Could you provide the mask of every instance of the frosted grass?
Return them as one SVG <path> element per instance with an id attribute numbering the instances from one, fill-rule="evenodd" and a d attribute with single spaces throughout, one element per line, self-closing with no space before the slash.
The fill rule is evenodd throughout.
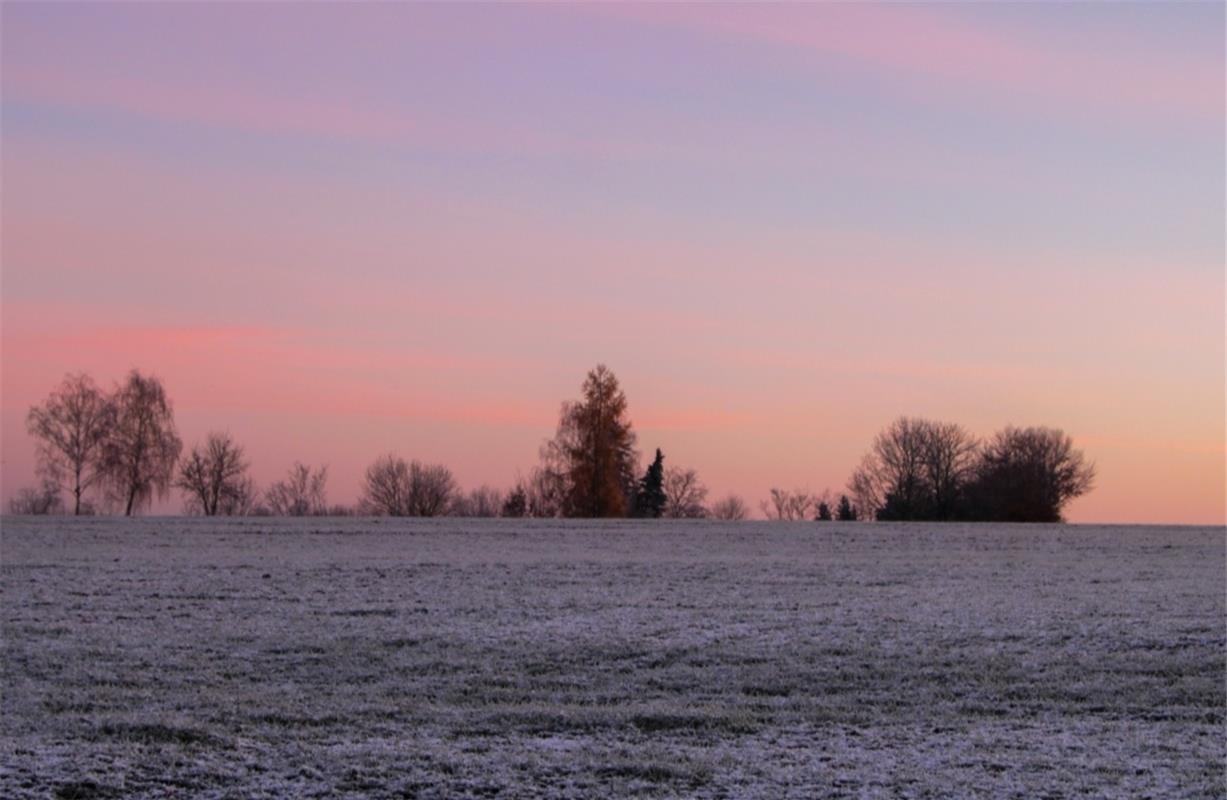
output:
<path id="1" fill-rule="evenodd" d="M 7 797 L 585 797 L 614 795 L 712 797 L 1224 797 L 1227 561 L 1223 528 L 302 519 L 4 519 L 2 523 L 3 671 L 0 795 Z"/>

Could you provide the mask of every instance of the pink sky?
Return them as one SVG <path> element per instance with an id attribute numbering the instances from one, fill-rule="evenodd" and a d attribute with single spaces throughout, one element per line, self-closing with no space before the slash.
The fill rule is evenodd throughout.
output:
<path id="1" fill-rule="evenodd" d="M 901 413 L 956 421 L 983 435 L 1007 424 L 1063 427 L 1098 465 L 1098 489 L 1067 509 L 1072 521 L 1225 523 L 1223 54 L 1221 6 L 754 6 L 70 5 L 3 5 L 0 177 L 0 496 L 33 482 L 33 451 L 24 416 L 69 371 L 86 370 L 107 386 L 134 366 L 164 379 L 186 444 L 226 429 L 246 446 L 257 480 L 267 484 L 297 460 L 330 465 L 330 500 L 354 501 L 365 465 L 384 452 L 449 464 L 463 485 L 507 486 L 535 463 L 537 448 L 591 366 L 606 362 L 624 383 L 642 450 L 699 470 L 714 497 L 733 490 L 757 505 L 772 486 L 839 490 L 876 432 Z"/>

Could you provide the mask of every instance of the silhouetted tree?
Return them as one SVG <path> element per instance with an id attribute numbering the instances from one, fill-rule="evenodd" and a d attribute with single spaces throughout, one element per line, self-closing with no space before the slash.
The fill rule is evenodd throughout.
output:
<path id="1" fill-rule="evenodd" d="M 704 505 L 708 490 L 699 479 L 696 470 L 670 466 L 665 472 L 664 483 L 664 492 L 666 496 L 664 515 L 670 518 L 704 518 L 708 512 Z"/>
<path id="2" fill-rule="evenodd" d="M 636 482 L 634 477 L 638 456 L 635 450 L 635 435 L 628 418 L 626 398 L 613 373 L 602 364 L 589 372 L 583 387 L 583 397 L 580 401 L 563 405 L 556 437 L 543 448 L 543 468 L 552 479 L 559 482 L 564 493 L 563 515 L 577 517 L 626 517 L 634 495 Z"/>
<path id="3" fill-rule="evenodd" d="M 775 521 L 790 521 L 811 519 L 818 505 L 819 498 L 804 490 L 787 491 L 772 487 L 770 491 L 770 503 L 764 501 L 760 503 L 760 507 L 767 519 Z"/>
<path id="4" fill-rule="evenodd" d="M 526 516 L 528 512 L 528 505 L 527 494 L 523 486 L 517 484 L 507 496 L 502 507 L 501 516 L 511 518 L 521 518 Z"/>
<path id="5" fill-rule="evenodd" d="M 296 461 L 283 480 L 274 483 L 265 492 L 265 501 L 271 513 L 278 516 L 297 516 L 322 515 L 328 512 L 326 496 L 327 466 L 322 466 L 317 470 Z"/>
<path id="6" fill-rule="evenodd" d="M 819 521 L 833 521 L 833 515 L 829 504 L 825 501 L 821 501 L 818 506 L 816 520 Z"/>
<path id="7" fill-rule="evenodd" d="M 715 519 L 729 521 L 738 521 L 746 519 L 748 515 L 748 509 L 744 500 L 735 494 L 728 494 L 713 504 L 710 510 L 710 516 Z"/>
<path id="8" fill-rule="evenodd" d="M 975 462 L 978 444 L 974 438 L 958 425 L 902 416 L 875 438 L 871 451 L 866 455 L 848 483 L 848 489 L 856 498 L 859 509 L 870 510 L 880 520 L 943 520 L 957 518 L 961 505 L 961 496 Z"/>
<path id="9" fill-rule="evenodd" d="M 51 479 L 47 477 L 39 488 L 22 488 L 9 502 L 9 513 L 20 515 L 46 515 L 60 513 L 63 509 L 63 503 L 61 495 L 61 488 Z"/>
<path id="10" fill-rule="evenodd" d="M 639 482 L 634 506 L 635 516 L 650 518 L 660 518 L 664 512 L 667 499 L 664 486 L 665 480 L 662 451 L 657 447 L 654 459 Z"/>
<path id="11" fill-rule="evenodd" d="M 418 516 L 429 517 L 443 514 L 448 510 L 456 490 L 455 482 L 449 469 L 441 465 L 424 465 L 417 461 L 407 462 L 402 458 L 389 454 L 379 458 L 366 471 L 363 502 L 373 513 L 394 516 Z"/>
<path id="12" fill-rule="evenodd" d="M 438 464 L 422 464 L 416 460 L 410 463 L 410 494 L 409 499 L 412 516 L 431 517 L 445 514 L 450 507 L 457 491 L 457 487 L 451 471 L 445 466 Z"/>
<path id="13" fill-rule="evenodd" d="M 409 464 L 402 458 L 389 454 L 379 458 L 369 466 L 365 474 L 363 501 L 375 515 L 400 516 L 408 516 L 410 512 L 409 496 L 410 492 Z"/>
<path id="14" fill-rule="evenodd" d="M 527 500 L 527 516 L 538 518 L 555 518 L 563 515 L 568 495 L 568 474 L 564 465 L 551 460 L 557 455 L 552 441 L 542 447 L 542 464 L 531 471 L 528 480 L 522 485 L 525 489 Z"/>
<path id="15" fill-rule="evenodd" d="M 1073 447 L 1072 439 L 1060 430 L 1043 427 L 1020 428 L 1008 427 L 998 433 L 983 447 L 975 471 L 975 478 L 967 489 L 968 499 L 966 516 L 976 520 L 1026 522 L 1057 522 L 1062 519 L 1061 512 L 1067 502 L 1090 491 L 1095 477 L 1094 465 L 1086 462 L 1083 453 Z"/>
<path id="16" fill-rule="evenodd" d="M 31 408 L 27 416 L 27 430 L 36 439 L 40 474 L 58 487 L 66 484 L 73 497 L 73 514 L 81 514 L 83 493 L 102 480 L 105 473 L 105 442 L 115 420 L 115 406 L 87 374 L 67 374 L 61 384 L 42 404 Z"/>
<path id="17" fill-rule="evenodd" d="M 219 503 L 218 514 L 224 516 L 245 516 L 255 514 L 258 508 L 260 493 L 253 479 L 249 475 L 245 475 L 240 479 L 232 484 L 231 490 L 224 495 Z"/>
<path id="18" fill-rule="evenodd" d="M 156 493 L 160 497 L 165 495 L 171 485 L 174 467 L 182 448 L 174 423 L 172 406 L 160 381 L 154 376 L 145 377 L 134 369 L 113 395 L 115 418 L 104 445 L 103 472 L 114 496 L 124 508 L 125 515 L 130 516 L 137 510 L 148 505 Z"/>
<path id="19" fill-rule="evenodd" d="M 181 464 L 175 486 L 187 494 L 186 508 L 189 512 L 212 516 L 245 511 L 251 502 L 252 484 L 247 475 L 248 464 L 244 458 L 242 447 L 236 444 L 228 433 L 209 433 L 205 446 L 195 446 Z"/>
<path id="20" fill-rule="evenodd" d="M 466 517 L 499 517 L 501 508 L 504 504 L 502 494 L 499 490 L 486 485 L 471 490 L 466 494 L 456 494 L 450 513 L 455 516 Z"/>
<path id="21" fill-rule="evenodd" d="M 836 514 L 838 521 L 855 521 L 859 518 L 857 511 L 853 506 L 846 495 L 841 495 L 837 508 Z"/>

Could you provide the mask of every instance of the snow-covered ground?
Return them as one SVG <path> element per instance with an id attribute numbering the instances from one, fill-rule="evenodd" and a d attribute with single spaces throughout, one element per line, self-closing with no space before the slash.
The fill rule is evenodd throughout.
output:
<path id="1" fill-rule="evenodd" d="M 1222 797 L 1225 792 L 1227 681 L 1225 532 L 1220 528 L 357 520 L 7 519 L 0 522 L 3 605 L 1 797 L 159 796 L 596 797 L 615 795 L 727 797 Z"/>

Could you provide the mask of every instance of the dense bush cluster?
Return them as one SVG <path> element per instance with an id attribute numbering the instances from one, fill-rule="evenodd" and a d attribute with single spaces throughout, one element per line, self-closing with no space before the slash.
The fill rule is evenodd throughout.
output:
<path id="1" fill-rule="evenodd" d="M 1062 431 L 1045 427 L 1005 428 L 983 442 L 956 424 L 902 417 L 877 436 L 872 447 L 847 484 L 859 507 L 879 520 L 1058 522 L 1066 502 L 1092 489 L 1095 469 Z"/>

